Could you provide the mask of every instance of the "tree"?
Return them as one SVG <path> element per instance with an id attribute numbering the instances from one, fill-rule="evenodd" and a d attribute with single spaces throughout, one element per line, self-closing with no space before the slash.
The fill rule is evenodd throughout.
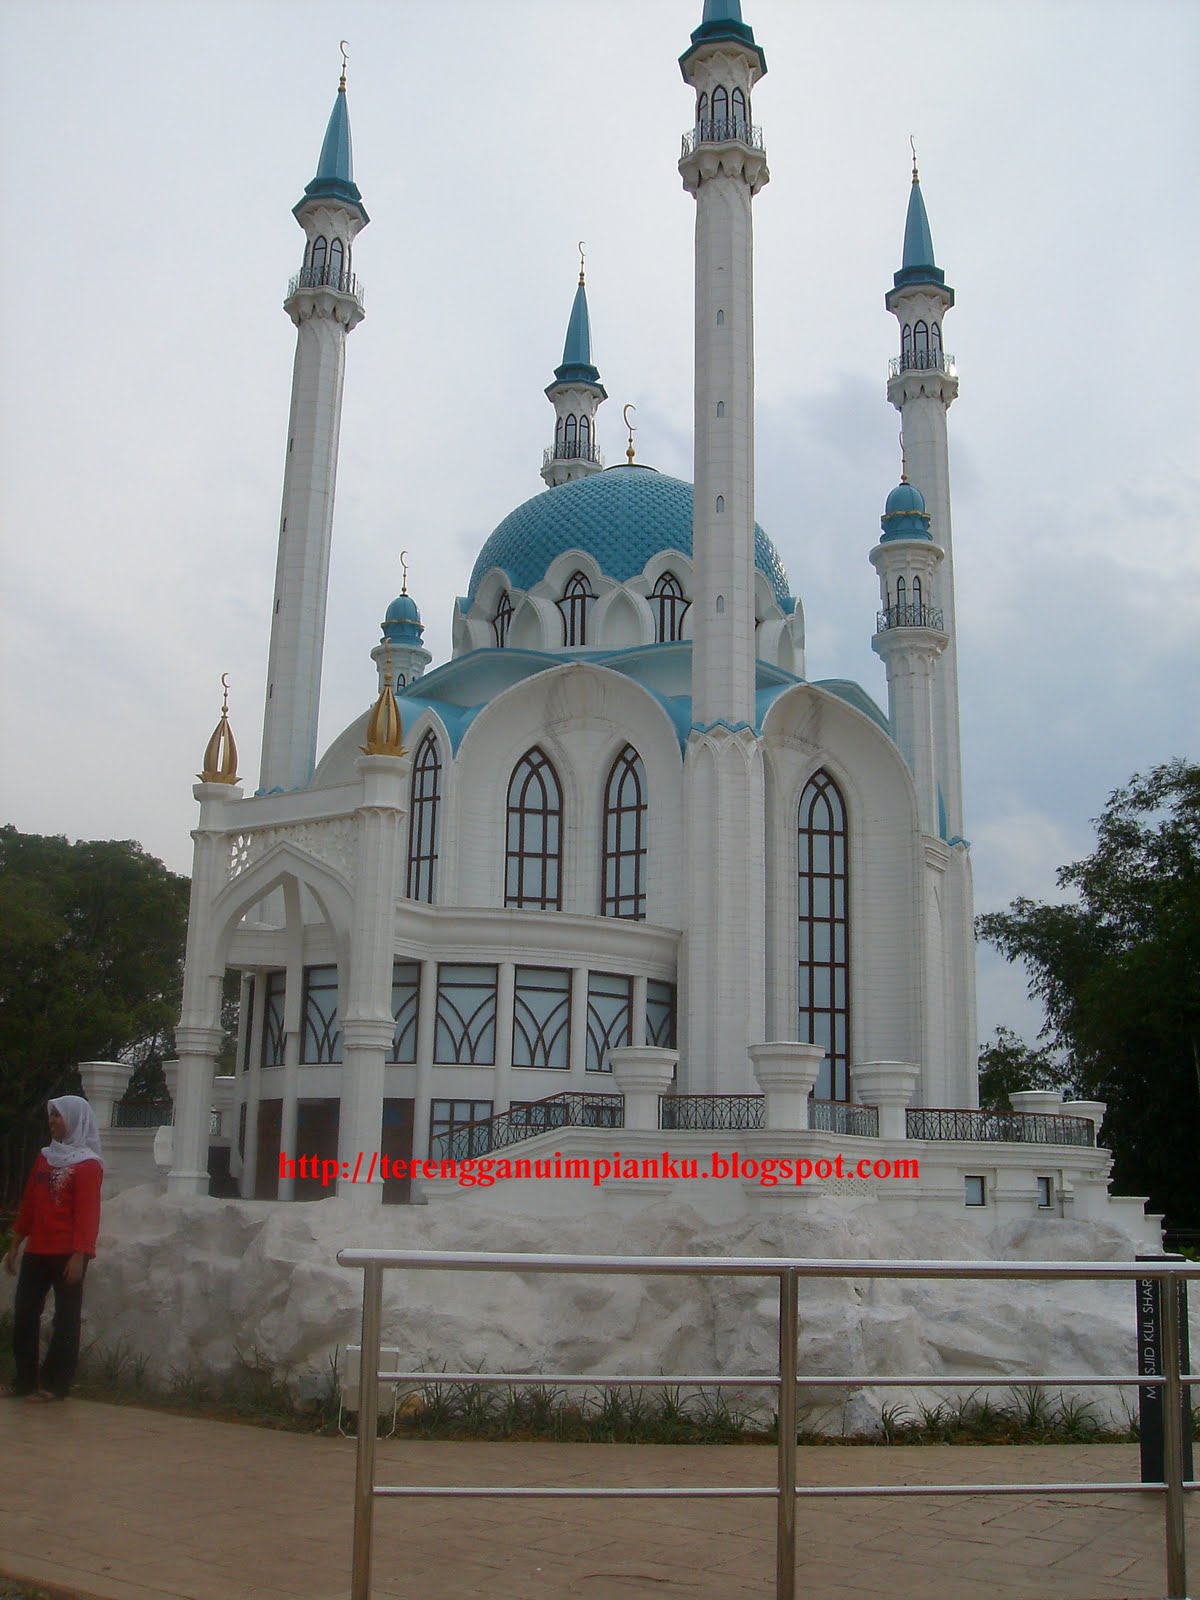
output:
<path id="1" fill-rule="evenodd" d="M 1058 1058 L 1053 1050 L 1032 1048 L 1008 1028 L 1000 1025 L 993 1041 L 981 1048 L 979 1059 L 979 1099 L 982 1110 L 1009 1111 L 1011 1093 L 1031 1089 L 1058 1089 L 1073 1095 L 1075 1086 L 1069 1064 Z"/>
<path id="2" fill-rule="evenodd" d="M 1103 1136 L 1114 1155 L 1114 1184 L 1118 1192 L 1145 1194 L 1176 1228 L 1200 1224 L 1200 768 L 1176 759 L 1134 779 L 1111 795 L 1096 824 L 1098 844 L 1090 856 L 1058 870 L 1057 884 L 1076 893 L 1074 902 L 1050 905 L 1017 898 L 1006 911 L 982 915 L 977 932 L 1010 960 L 1025 963 L 1031 992 L 1043 1001 L 1048 1019 L 1041 1036 L 1069 1056 L 1073 1078 L 1084 1095 L 1108 1102 Z"/>
<path id="3" fill-rule="evenodd" d="M 25 835 L 8 825 L 0 828 L 0 1197 L 13 1200 L 35 1146 L 44 1141 L 43 1103 L 55 1093 L 78 1089 L 77 1063 L 82 1060 L 124 1059 L 140 1045 L 158 1039 L 166 1043 L 179 1012 L 188 882 L 130 841 L 68 841 L 60 837 Z"/>

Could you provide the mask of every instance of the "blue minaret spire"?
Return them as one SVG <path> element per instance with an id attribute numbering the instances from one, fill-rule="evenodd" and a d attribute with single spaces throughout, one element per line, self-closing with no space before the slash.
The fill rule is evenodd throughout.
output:
<path id="1" fill-rule="evenodd" d="M 549 488 L 601 471 L 604 463 L 596 444 L 596 411 L 607 396 L 592 358 L 590 320 L 585 286 L 584 245 L 581 240 L 579 277 L 566 333 L 561 364 L 555 369 L 553 382 L 544 390 L 556 411 L 555 443 L 545 449 L 541 475 Z"/>
<path id="2" fill-rule="evenodd" d="M 337 201 L 358 212 L 364 225 L 369 219 L 362 203 L 361 193 L 353 178 L 353 157 L 345 74 L 343 70 L 333 108 L 327 126 L 314 178 L 306 185 L 304 195 L 293 210 L 298 214 L 302 207 L 315 199 L 329 199 Z"/>
<path id="3" fill-rule="evenodd" d="M 936 264 L 930 227 L 920 184 L 914 148 L 912 179 L 906 218 L 901 269 L 894 274 L 894 287 L 898 289 L 906 285 L 933 284 L 945 287 L 945 274 Z M 953 290 L 946 288 L 950 305 L 954 303 Z"/>

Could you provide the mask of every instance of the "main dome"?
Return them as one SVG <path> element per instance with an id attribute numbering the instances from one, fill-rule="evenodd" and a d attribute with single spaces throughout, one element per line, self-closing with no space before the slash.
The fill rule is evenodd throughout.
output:
<path id="1" fill-rule="evenodd" d="M 579 549 L 594 558 L 603 574 L 616 582 L 625 582 L 642 572 L 650 558 L 668 549 L 692 558 L 693 485 L 642 466 L 621 466 L 544 491 L 519 506 L 500 523 L 482 547 L 470 579 L 468 599 L 473 601 L 479 583 L 493 567 L 505 571 L 512 587 L 525 592 L 544 577 L 553 560 L 568 550 Z M 762 528 L 755 524 L 755 565 L 767 578 L 783 611 L 790 612 L 794 604 L 779 554 Z"/>

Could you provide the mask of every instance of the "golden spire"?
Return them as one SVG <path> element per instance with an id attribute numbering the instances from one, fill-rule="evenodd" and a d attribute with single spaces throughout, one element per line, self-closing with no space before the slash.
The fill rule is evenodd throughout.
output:
<path id="1" fill-rule="evenodd" d="M 585 241 L 579 240 L 578 245 L 580 260 L 579 285 L 584 287 L 585 281 Z"/>
<path id="2" fill-rule="evenodd" d="M 219 721 L 211 736 L 204 753 L 201 772 L 198 776 L 201 782 L 234 785 L 240 781 L 237 772 L 238 752 L 228 717 L 228 673 L 222 675 L 223 703 Z"/>
<path id="3" fill-rule="evenodd" d="M 385 650 L 385 681 L 371 713 L 366 732 L 366 743 L 360 748 L 363 754 L 371 756 L 382 755 L 400 757 L 406 753 L 402 742 L 403 732 L 399 708 L 392 686 L 392 660 L 389 642 Z"/>
<path id="4" fill-rule="evenodd" d="M 628 402 L 623 408 L 623 418 L 628 432 L 627 463 L 630 467 L 634 464 L 635 452 L 633 440 L 633 435 L 636 429 L 629 419 L 629 411 L 636 411 L 636 406 Z"/>
<path id="5" fill-rule="evenodd" d="M 903 429 L 898 435 L 901 451 L 902 460 L 901 483 L 907 483 L 906 450 Z"/>
<path id="6" fill-rule="evenodd" d="M 348 53 L 349 46 L 347 41 L 341 39 L 339 46 L 342 58 L 342 69 L 339 84 L 339 93 L 345 93 L 347 85 L 346 73 Z"/>
<path id="7" fill-rule="evenodd" d="M 912 181 L 914 185 L 919 184 L 919 179 L 915 146 L 915 138 L 910 132 L 910 146 L 912 150 L 912 159 L 913 163 L 912 170 Z"/>

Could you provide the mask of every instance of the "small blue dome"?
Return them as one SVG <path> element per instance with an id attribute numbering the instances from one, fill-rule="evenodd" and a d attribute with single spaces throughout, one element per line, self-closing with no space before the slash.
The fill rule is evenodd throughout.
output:
<path id="1" fill-rule="evenodd" d="M 904 539 L 921 539 L 931 542 L 930 517 L 926 511 L 924 497 L 916 486 L 904 480 L 891 491 L 887 498 L 884 514 L 881 519 L 881 542 Z"/>
<path id="2" fill-rule="evenodd" d="M 410 595 L 402 592 L 388 607 L 382 627 L 384 638 L 394 643 L 423 643 L 423 627 L 418 607 Z"/>
<path id="3" fill-rule="evenodd" d="M 555 558 L 574 548 L 591 555 L 605 576 L 621 584 L 640 574 L 653 556 L 672 549 L 692 558 L 693 486 L 644 466 L 621 466 L 550 489 L 525 502 L 501 522 L 483 546 L 471 576 L 467 600 L 472 601 L 483 577 L 495 567 L 505 572 L 512 587 L 526 592 L 542 579 Z M 779 554 L 765 532 L 755 524 L 755 565 L 767 578 L 783 611 L 789 615 L 796 607 Z"/>

